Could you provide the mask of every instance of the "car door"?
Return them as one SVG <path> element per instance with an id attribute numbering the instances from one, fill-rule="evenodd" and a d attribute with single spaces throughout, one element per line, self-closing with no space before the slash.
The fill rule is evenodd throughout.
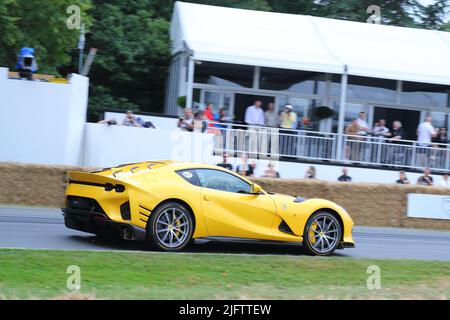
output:
<path id="1" fill-rule="evenodd" d="M 269 240 L 273 238 L 272 227 L 276 210 L 275 204 L 268 194 L 250 194 L 251 186 L 248 182 L 231 173 L 213 169 L 195 169 L 200 184 L 202 197 L 202 207 L 209 236 L 218 236 L 263 239 Z"/>

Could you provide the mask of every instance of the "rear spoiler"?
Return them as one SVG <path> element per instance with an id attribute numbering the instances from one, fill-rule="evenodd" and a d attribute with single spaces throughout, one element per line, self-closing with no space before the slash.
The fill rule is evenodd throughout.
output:
<path id="1" fill-rule="evenodd" d="M 92 186 L 104 188 L 107 191 L 115 190 L 117 192 L 125 192 L 125 184 L 121 181 L 108 177 L 94 173 L 74 171 L 68 171 L 69 179 L 69 184 L 76 184 Z"/>

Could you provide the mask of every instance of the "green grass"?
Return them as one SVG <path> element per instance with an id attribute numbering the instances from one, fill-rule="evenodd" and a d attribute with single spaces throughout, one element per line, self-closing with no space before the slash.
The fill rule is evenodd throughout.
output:
<path id="1" fill-rule="evenodd" d="M 443 299 L 450 299 L 450 263 L 433 261 L 352 259 L 336 257 L 327 258 L 299 256 L 274 256 L 207 254 L 185 254 L 73 251 L 27 250 L 4 249 L 0 251 L 0 299 L 66 299 L 83 299 L 87 298 L 106 299 L 367 299 L 400 299 L 405 298 L 420 299 L 424 298 Z M 81 269 L 81 290 L 72 292 L 66 288 L 66 282 L 69 275 L 66 271 L 69 265 L 78 265 Z M 366 285 L 368 274 L 366 273 L 368 265 L 378 265 L 381 269 L 381 289 L 369 290 Z"/>

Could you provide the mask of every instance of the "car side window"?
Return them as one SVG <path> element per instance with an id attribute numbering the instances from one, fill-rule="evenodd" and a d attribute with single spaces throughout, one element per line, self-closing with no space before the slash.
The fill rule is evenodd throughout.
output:
<path id="1" fill-rule="evenodd" d="M 199 181 L 201 187 L 223 191 L 229 192 L 240 193 L 251 193 L 251 188 L 250 184 L 239 178 L 229 173 L 224 172 L 219 170 L 209 169 L 196 169 L 196 171 Z"/>
<path id="2" fill-rule="evenodd" d="M 186 170 L 182 170 L 176 171 L 177 174 L 185 180 L 190 183 L 196 186 L 200 186 L 200 185 L 196 172 L 192 169 L 188 169 Z"/>

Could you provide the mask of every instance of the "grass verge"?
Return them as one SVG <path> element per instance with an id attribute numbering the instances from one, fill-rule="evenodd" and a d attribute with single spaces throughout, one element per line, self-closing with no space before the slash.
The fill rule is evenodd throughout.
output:
<path id="1" fill-rule="evenodd" d="M 403 260 L 376 260 L 333 257 L 329 258 L 311 257 L 208 254 L 178 254 L 156 253 L 29 250 L 0 249 L 0 299 L 184 299 L 450 299 L 450 262 Z M 69 291 L 66 286 L 69 275 L 66 268 L 71 265 L 78 265 L 81 271 L 81 289 L 77 291 Z M 376 264 L 381 269 L 381 289 L 368 290 L 367 285 L 367 267 Z"/>

